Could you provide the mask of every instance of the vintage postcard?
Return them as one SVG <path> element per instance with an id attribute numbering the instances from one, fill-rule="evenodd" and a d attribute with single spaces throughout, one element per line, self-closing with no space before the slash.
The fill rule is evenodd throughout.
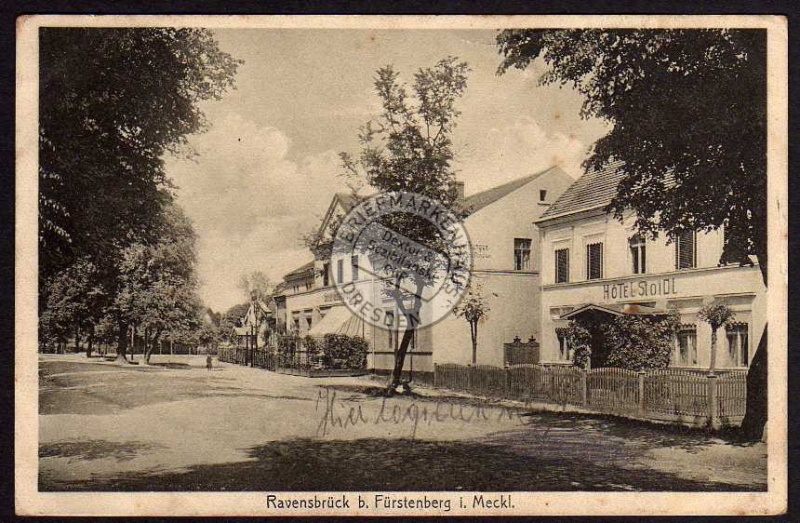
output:
<path id="1" fill-rule="evenodd" d="M 16 513 L 59 516 L 262 516 L 758 515 L 783 513 L 787 505 L 787 21 L 778 16 L 28 16 L 17 23 Z"/>

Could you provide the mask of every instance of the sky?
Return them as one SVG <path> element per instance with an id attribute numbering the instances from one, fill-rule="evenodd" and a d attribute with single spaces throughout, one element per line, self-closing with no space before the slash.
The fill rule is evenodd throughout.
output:
<path id="1" fill-rule="evenodd" d="M 410 85 L 418 68 L 432 66 L 445 56 L 457 56 L 471 67 L 466 92 L 456 107 L 461 111 L 453 137 L 458 180 L 464 181 L 467 195 L 558 165 L 575 178 L 592 144 L 610 129 L 604 121 L 580 119 L 581 96 L 567 87 L 537 85 L 543 66 L 538 62 L 524 71 L 510 71 L 500 77 L 496 73 L 501 58 L 494 42 L 495 30 L 226 29 L 213 31 L 222 50 L 244 61 L 236 75 L 236 88 L 219 99 L 201 104 L 210 125 L 208 132 L 190 137 L 189 145 L 199 154 L 191 160 L 178 157 L 166 158 L 167 175 L 178 185 L 177 200 L 194 223 L 198 236 L 198 267 L 201 299 L 217 312 L 247 300 L 237 284 L 241 275 L 261 270 L 277 285 L 285 274 L 313 258 L 301 239 L 319 224 L 335 192 L 348 191 L 337 153 L 358 153 L 357 129 L 381 111 L 373 85 L 376 69 L 391 64 Z"/>

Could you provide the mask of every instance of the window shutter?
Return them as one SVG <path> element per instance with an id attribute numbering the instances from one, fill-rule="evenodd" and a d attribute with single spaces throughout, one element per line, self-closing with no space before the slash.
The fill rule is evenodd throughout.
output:
<path id="1" fill-rule="evenodd" d="M 595 243 L 587 245 L 587 279 L 599 279 L 603 277 L 603 243 Z"/>
<path id="2" fill-rule="evenodd" d="M 565 283 L 569 281 L 569 249 L 559 249 L 555 251 L 555 258 L 556 266 L 555 271 L 556 283 Z"/>
<path id="3" fill-rule="evenodd" d="M 694 231 L 682 231 L 678 236 L 676 240 L 676 269 L 694 268 L 696 265 L 696 236 Z"/>

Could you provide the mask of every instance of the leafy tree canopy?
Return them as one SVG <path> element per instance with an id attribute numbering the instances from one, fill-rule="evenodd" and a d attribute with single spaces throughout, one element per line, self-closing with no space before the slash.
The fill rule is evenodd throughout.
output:
<path id="1" fill-rule="evenodd" d="M 82 255 L 111 256 L 132 242 L 150 240 L 156 232 L 151 226 L 171 199 L 170 184 L 164 173 L 163 154 L 183 152 L 187 135 L 204 130 L 207 123 L 197 105 L 199 101 L 218 98 L 231 86 L 239 62 L 219 49 L 210 32 L 201 29 L 179 28 L 42 28 L 40 34 L 40 150 L 39 167 L 40 189 L 40 271 L 44 280 Z"/>
<path id="2" fill-rule="evenodd" d="M 499 69 L 500 74 L 511 68 L 526 69 L 537 59 L 543 60 L 546 69 L 539 81 L 544 84 L 571 85 L 584 96 L 583 117 L 598 117 L 613 123 L 613 130 L 596 143 L 585 167 L 598 168 L 620 159 L 624 176 L 609 209 L 619 218 L 631 209 L 635 212 L 638 229 L 655 234 L 664 229 L 670 238 L 684 229 L 711 230 L 724 227 L 726 237 L 721 262 L 742 262 L 745 255 L 756 254 L 765 284 L 767 280 L 766 65 L 766 30 L 710 29 L 634 30 L 575 29 L 571 30 L 504 30 L 496 37 L 500 52 L 504 57 Z M 759 438 L 767 418 L 767 340 L 763 334 L 748 374 L 748 408 L 742 427 L 745 433 Z"/>
<path id="3" fill-rule="evenodd" d="M 452 136 L 459 113 L 455 104 L 465 91 L 469 69 L 467 64 L 449 56 L 431 67 L 418 69 L 411 87 L 411 92 L 391 65 L 377 70 L 374 86 L 383 106 L 381 115 L 365 124 L 359 131 L 361 150 L 357 158 L 346 153 L 339 154 L 346 174 L 355 179 L 364 178 L 367 184 L 382 191 L 410 192 L 424 195 L 450 206 L 455 199 L 452 187 L 455 178 L 451 163 L 454 158 Z M 396 230 L 401 230 L 405 236 L 417 242 L 442 251 L 436 229 L 427 221 L 411 214 L 396 213 L 384 217 L 384 225 Z"/>
<path id="4" fill-rule="evenodd" d="M 254 294 L 260 300 L 266 300 L 272 294 L 274 287 L 269 278 L 261 271 L 254 271 L 250 273 L 241 275 L 238 284 L 239 289 L 243 292 L 247 299 L 251 299 Z"/>
<path id="5" fill-rule="evenodd" d="M 597 142 L 585 167 L 600 168 L 615 160 L 622 160 L 623 177 L 610 208 L 620 219 L 626 211 L 635 210 L 639 230 L 654 233 L 664 229 L 670 237 L 684 229 L 711 230 L 725 226 L 726 246 L 723 258 L 737 263 L 746 254 L 756 254 L 766 276 L 766 35 L 764 30 L 630 30 L 576 29 L 572 30 L 505 30 L 496 39 L 503 57 L 499 70 L 501 74 L 511 68 L 526 69 L 537 59 L 544 61 L 545 71 L 539 80 L 543 84 L 571 85 L 584 96 L 582 116 L 602 118 L 613 123 L 613 130 Z"/>
<path id="6" fill-rule="evenodd" d="M 359 132 L 361 148 L 357 157 L 342 152 L 340 156 L 346 176 L 364 180 L 371 186 L 383 192 L 408 192 L 420 194 L 449 206 L 455 202 L 452 136 L 459 113 L 456 106 L 467 86 L 468 65 L 454 57 L 446 57 L 432 67 L 420 68 L 414 76 L 411 92 L 391 65 L 377 70 L 374 86 L 383 108 L 380 116 L 366 123 Z M 419 318 L 421 288 L 429 283 L 423 278 L 398 273 L 392 293 L 399 309 L 409 318 L 396 355 L 389 390 L 396 390 L 400 384 L 405 358 L 416 326 L 413 317 Z M 441 253 L 448 252 L 443 239 L 432 222 L 410 213 L 393 213 L 381 217 L 380 222 L 391 230 L 400 231 L 409 239 Z M 414 302 L 409 308 L 403 301 L 399 283 L 405 278 L 415 280 L 416 288 Z"/>

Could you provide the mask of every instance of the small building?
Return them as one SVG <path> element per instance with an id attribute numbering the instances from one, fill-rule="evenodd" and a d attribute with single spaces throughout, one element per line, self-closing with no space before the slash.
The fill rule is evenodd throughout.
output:
<path id="1" fill-rule="evenodd" d="M 544 362 L 569 364 L 573 355 L 565 336 L 568 321 L 581 313 L 618 314 L 654 314 L 675 308 L 682 318 L 670 363 L 672 367 L 696 369 L 708 368 L 710 361 L 711 330 L 708 324 L 698 319 L 697 313 L 703 305 L 715 300 L 723 302 L 735 313 L 734 323 L 718 335 L 717 369 L 747 369 L 764 329 L 766 314 L 766 290 L 756 259 L 749 259 L 750 263 L 720 264 L 724 237 L 723 229 L 706 233 L 690 231 L 681 234 L 674 242 L 668 243 L 664 234 L 653 240 L 639 234 L 634 225 L 634 215 L 630 212 L 621 223 L 606 211 L 622 176 L 617 163 L 602 170 L 589 172 L 573 183 L 535 223 L 541 232 L 542 272 L 541 307 L 541 357 Z"/>
<path id="2" fill-rule="evenodd" d="M 261 300 L 254 293 L 251 297 L 249 308 L 245 314 L 239 321 L 239 325 L 234 327 L 234 331 L 237 347 L 251 349 L 262 348 L 266 345 L 265 340 L 266 333 L 270 330 L 270 326 L 274 319 L 274 315 L 271 309 Z"/>

